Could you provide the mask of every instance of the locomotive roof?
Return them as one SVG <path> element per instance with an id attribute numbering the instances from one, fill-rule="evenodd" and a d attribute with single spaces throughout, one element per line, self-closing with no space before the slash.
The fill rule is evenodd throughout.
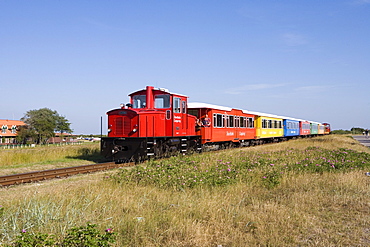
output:
<path id="1" fill-rule="evenodd" d="M 168 89 L 164 88 L 153 88 L 153 90 L 158 91 L 163 91 L 161 92 L 173 95 L 176 95 L 184 97 L 187 97 L 188 99 L 188 96 L 181 94 L 170 92 Z M 147 89 L 145 88 L 131 93 L 127 96 L 130 96 L 137 93 L 141 92 L 145 92 Z"/>

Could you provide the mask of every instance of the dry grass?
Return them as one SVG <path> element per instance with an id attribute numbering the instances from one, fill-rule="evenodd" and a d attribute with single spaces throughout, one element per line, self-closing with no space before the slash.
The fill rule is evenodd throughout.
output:
<path id="1" fill-rule="evenodd" d="M 39 184 L 33 184 L 0 189 L 0 198 L 4 211 L 0 226 L 0 243 L 10 240 L 23 229 L 36 232 L 53 233 L 60 236 L 65 234 L 65 230 L 73 226 L 83 225 L 87 222 L 97 223 L 101 229 L 112 227 L 118 233 L 117 246 L 295 246 L 369 246 L 370 220 L 370 179 L 364 175 L 365 170 L 353 170 L 334 173 L 327 172 L 322 174 L 287 172 L 282 175 L 280 184 L 270 189 L 263 186 L 258 178 L 245 182 L 240 182 L 231 185 L 215 187 L 201 186 L 180 191 L 169 189 L 161 189 L 154 185 L 145 186 L 115 182 L 108 178 L 117 171 L 72 177 L 64 180 L 55 180 Z M 243 152 L 271 149 L 286 149 L 288 142 L 280 144 L 243 149 Z M 214 154 L 214 159 L 234 157 L 241 150 L 229 150 Z M 204 163 L 212 162 L 212 154 L 207 153 L 193 157 Z M 336 136 L 332 141 L 316 141 L 318 146 L 323 142 L 329 142 L 328 148 L 333 148 L 334 143 L 341 147 Z M 356 149 L 362 147 L 345 138 L 344 144 Z M 304 144 L 299 140 L 290 144 L 304 149 Z M 306 147 L 311 145 L 313 140 L 307 140 Z M 258 177 L 262 171 L 256 171 Z"/>

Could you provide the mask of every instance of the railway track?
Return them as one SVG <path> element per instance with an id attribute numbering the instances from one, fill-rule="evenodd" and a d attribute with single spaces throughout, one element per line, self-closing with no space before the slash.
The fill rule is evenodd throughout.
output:
<path id="1" fill-rule="evenodd" d="M 134 163 L 117 164 L 113 162 L 106 163 L 102 163 L 87 165 L 72 167 L 54 169 L 48 170 L 31 172 L 18 174 L 8 175 L 4 176 L 0 176 L 0 186 L 6 186 L 18 184 L 27 183 L 45 180 L 57 178 L 61 178 L 79 174 L 90 173 L 116 168 L 128 166 L 132 166 Z"/>

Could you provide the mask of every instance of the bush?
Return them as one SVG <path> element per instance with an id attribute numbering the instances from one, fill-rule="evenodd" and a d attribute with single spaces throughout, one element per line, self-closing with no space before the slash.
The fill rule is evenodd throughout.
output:
<path id="1" fill-rule="evenodd" d="M 66 237 L 59 243 L 55 240 L 55 236 L 50 234 L 36 233 L 30 233 L 23 229 L 21 235 L 18 236 L 13 244 L 9 246 L 22 247 L 37 247 L 52 246 L 75 247 L 105 247 L 109 246 L 116 241 L 116 236 L 111 228 L 106 229 L 104 234 L 100 234 L 96 228 L 95 224 L 86 223 L 88 224 L 85 226 L 71 228 L 68 232 Z"/>

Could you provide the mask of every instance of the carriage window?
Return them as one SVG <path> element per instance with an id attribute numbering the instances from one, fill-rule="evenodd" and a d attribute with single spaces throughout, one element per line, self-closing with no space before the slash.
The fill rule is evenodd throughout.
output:
<path id="1" fill-rule="evenodd" d="M 169 108 L 170 106 L 170 95 L 166 95 L 168 94 L 164 95 L 155 95 L 155 108 Z"/>
<path id="2" fill-rule="evenodd" d="M 246 117 L 240 117 L 240 127 L 243 128 L 247 127 L 246 122 Z"/>
<path id="3" fill-rule="evenodd" d="M 272 128 L 272 120 L 268 120 L 268 128 Z"/>
<path id="4" fill-rule="evenodd" d="M 188 112 L 188 114 L 192 115 L 198 118 L 199 118 L 199 113 L 197 109 L 189 109 Z"/>
<path id="5" fill-rule="evenodd" d="M 181 103 L 181 99 L 176 97 L 174 97 L 173 110 L 174 113 L 181 113 L 181 108 L 180 110 Z"/>
<path id="6" fill-rule="evenodd" d="M 136 95 L 132 97 L 133 101 L 133 108 L 145 108 L 146 106 L 146 95 Z"/>
<path id="7" fill-rule="evenodd" d="M 238 127 L 236 128 L 240 127 L 240 117 L 239 116 L 235 116 L 235 127 Z"/>
<path id="8" fill-rule="evenodd" d="M 228 123 L 229 121 L 228 127 L 229 127 L 233 128 L 234 126 L 234 116 L 228 116 L 228 121 L 229 119 Z"/>
<path id="9" fill-rule="evenodd" d="M 220 114 L 214 114 L 214 127 L 224 127 L 224 119 L 225 119 L 224 115 Z"/>
<path id="10" fill-rule="evenodd" d="M 248 118 L 248 126 L 246 127 L 250 128 L 254 128 L 254 119 L 252 118 Z"/>

